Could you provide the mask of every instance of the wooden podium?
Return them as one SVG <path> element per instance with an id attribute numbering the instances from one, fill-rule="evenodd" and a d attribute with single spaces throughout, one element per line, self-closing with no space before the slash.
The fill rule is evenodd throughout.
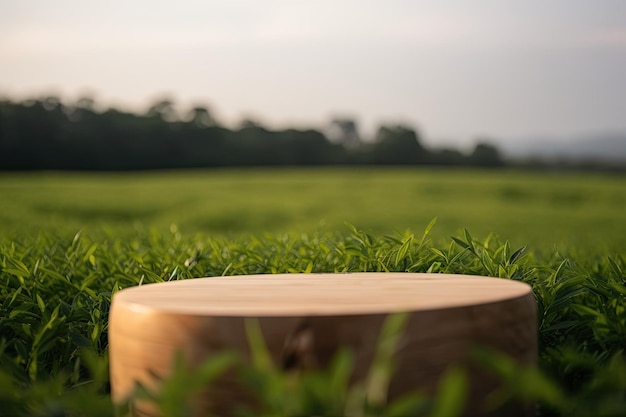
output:
<path id="1" fill-rule="evenodd" d="M 537 359 L 536 305 L 529 285 L 512 280 L 461 275 L 402 273 L 353 273 L 348 274 L 286 274 L 201 278 L 139 286 L 123 290 L 114 295 L 109 318 L 109 347 L 112 396 L 114 401 L 122 401 L 133 391 L 136 382 L 158 388 L 158 377 L 167 378 L 175 353 L 182 352 L 191 367 L 224 350 L 234 350 L 247 355 L 249 351 L 244 325 L 246 317 L 257 319 L 271 355 L 278 366 L 326 366 L 339 347 L 347 347 L 353 352 L 355 360 L 354 379 L 364 378 L 371 363 L 382 324 L 389 313 L 410 312 L 402 343 L 395 357 L 397 366 L 390 386 L 389 399 L 417 389 L 434 393 L 440 377 L 452 363 L 464 367 L 470 375 L 469 401 L 464 416 L 484 415 L 483 404 L 486 396 L 498 386 L 497 380 L 473 361 L 469 353 L 474 346 L 482 346 L 504 353 L 522 365 L 534 365 Z M 232 405 L 249 397 L 236 381 L 219 383 L 213 398 L 200 399 L 194 404 L 196 416 L 228 414 Z M 534 415 L 527 407 L 514 406 L 498 411 L 496 415 L 519 416 Z M 158 415 L 148 404 L 137 404 L 136 415 Z M 300 336 L 300 349 L 290 349 L 289 343 Z"/>

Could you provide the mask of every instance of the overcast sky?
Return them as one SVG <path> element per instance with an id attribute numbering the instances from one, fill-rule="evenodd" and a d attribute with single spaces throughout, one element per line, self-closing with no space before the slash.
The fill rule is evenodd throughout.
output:
<path id="1" fill-rule="evenodd" d="M 99 103 L 143 111 L 151 100 L 165 96 L 173 97 L 181 108 L 195 103 L 207 103 L 224 122 L 234 123 L 244 117 L 253 117 L 270 126 L 322 126 L 334 115 L 355 116 L 365 131 L 382 122 L 403 122 L 417 127 L 428 143 L 469 143 L 479 136 L 508 140 L 544 135 L 560 138 L 605 132 L 626 132 L 626 1 L 585 0 L 435 1 L 399 0 L 264 0 L 156 1 L 0 0 L 0 96 L 22 98 L 51 92 L 71 101 L 85 94 L 94 94 Z"/>

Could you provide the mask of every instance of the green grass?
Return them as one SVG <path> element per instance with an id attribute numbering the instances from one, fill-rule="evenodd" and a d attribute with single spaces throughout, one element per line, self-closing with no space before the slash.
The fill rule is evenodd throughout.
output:
<path id="1" fill-rule="evenodd" d="M 0 179 L 0 416 L 60 415 L 111 416 L 116 412 L 108 397 L 107 316 L 112 296 L 119 289 L 143 283 L 227 274 L 382 271 L 440 272 L 487 275 L 524 281 L 533 287 L 539 311 L 539 369 L 521 369 L 494 353 L 476 352 L 476 362 L 504 378 L 506 388 L 491 399 L 491 407 L 511 399 L 537 401 L 542 415 L 619 416 L 626 414 L 626 283 L 624 202 L 626 186 L 624 177 L 526 173 L 501 171 L 373 170 L 261 170 L 130 174 L 4 174 Z M 352 388 L 343 383 L 351 365 L 349 353 L 341 353 L 331 369 L 295 378 L 284 375 L 263 359 L 263 344 L 250 333 L 256 356 L 251 366 L 236 365 L 263 403 L 262 416 L 309 415 L 400 416 L 404 415 L 453 416 L 457 410 L 452 405 L 463 401 L 464 371 L 453 367 L 441 382 L 441 390 L 434 399 L 418 394 L 394 405 L 379 401 L 388 377 L 395 329 L 382 340 L 377 377 Z M 181 386 L 193 387 L 234 363 L 232 358 L 221 358 L 192 374 L 177 372 L 165 391 L 154 397 L 168 416 L 183 415 Z M 435 216 L 439 219 L 432 229 L 426 227 Z"/>
<path id="2" fill-rule="evenodd" d="M 376 233 L 389 233 L 395 230 L 415 229 L 434 217 L 438 218 L 436 237 L 445 238 L 466 228 L 478 235 L 497 234 L 517 244 L 529 244 L 544 248 L 581 246 L 617 251 L 626 251 L 626 178 L 622 176 L 519 172 L 495 170 L 491 171 L 416 169 L 286 169 L 282 170 L 238 170 L 127 174 L 5 174 L 0 176 L 0 229 L 28 234 L 38 230 L 94 230 L 105 227 L 117 232 L 131 228 L 154 227 L 165 231 L 174 223 L 184 234 L 205 233 L 214 236 L 232 236 L 265 233 L 304 233 L 342 231 L 346 221 Z"/>

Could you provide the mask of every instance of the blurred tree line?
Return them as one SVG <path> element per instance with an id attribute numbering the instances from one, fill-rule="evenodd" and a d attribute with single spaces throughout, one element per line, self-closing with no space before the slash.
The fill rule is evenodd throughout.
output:
<path id="1" fill-rule="evenodd" d="M 67 106 L 54 96 L 17 102 L 0 98 L 0 170 L 130 170 L 246 166 L 375 165 L 436 165 L 499 166 L 504 164 L 501 155 L 493 145 L 480 142 L 468 155 L 454 149 L 431 150 L 424 147 L 417 132 L 410 127 L 399 125 L 381 126 L 372 141 L 363 141 L 359 135 L 357 123 L 349 118 L 334 118 L 325 132 L 318 130 L 270 130 L 251 120 L 244 120 L 236 130 L 221 126 L 207 106 L 195 106 L 182 116 L 177 113 L 172 100 L 160 100 L 152 104 L 144 114 L 133 114 L 114 109 L 98 111 L 92 98 L 82 98 Z"/>

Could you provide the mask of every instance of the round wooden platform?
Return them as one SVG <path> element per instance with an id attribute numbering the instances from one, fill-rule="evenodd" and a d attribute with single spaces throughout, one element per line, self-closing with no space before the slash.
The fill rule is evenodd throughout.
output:
<path id="1" fill-rule="evenodd" d="M 497 386 L 497 381 L 473 363 L 469 355 L 473 346 L 482 346 L 497 350 L 512 357 L 520 364 L 535 364 L 537 353 L 535 301 L 529 286 L 512 280 L 458 275 L 398 273 L 355 273 L 350 274 L 302 274 L 260 275 L 195 279 L 139 286 L 120 291 L 114 296 L 109 319 L 109 349 L 112 396 L 115 401 L 123 400 L 133 391 L 136 381 L 151 387 L 158 387 L 158 379 L 167 377 L 175 352 L 182 351 L 191 367 L 220 351 L 231 350 L 249 353 L 244 324 L 245 318 L 257 318 L 269 350 L 277 364 L 292 367 L 326 366 L 339 347 L 348 347 L 355 355 L 355 381 L 364 377 L 371 362 L 382 323 L 391 312 L 410 312 L 401 349 L 396 354 L 397 369 L 390 387 L 390 399 L 418 388 L 430 393 L 436 389 L 439 378 L 451 364 L 463 366 L 469 371 L 471 385 L 470 399 L 465 415 L 483 415 L 483 399 Z M 229 407 L 246 397 L 238 383 L 223 381 L 195 404 L 197 416 L 207 412 L 228 414 Z M 529 415 L 522 406 L 499 411 L 504 415 Z M 138 415 L 156 415 L 156 411 L 146 405 L 138 405 Z"/>

